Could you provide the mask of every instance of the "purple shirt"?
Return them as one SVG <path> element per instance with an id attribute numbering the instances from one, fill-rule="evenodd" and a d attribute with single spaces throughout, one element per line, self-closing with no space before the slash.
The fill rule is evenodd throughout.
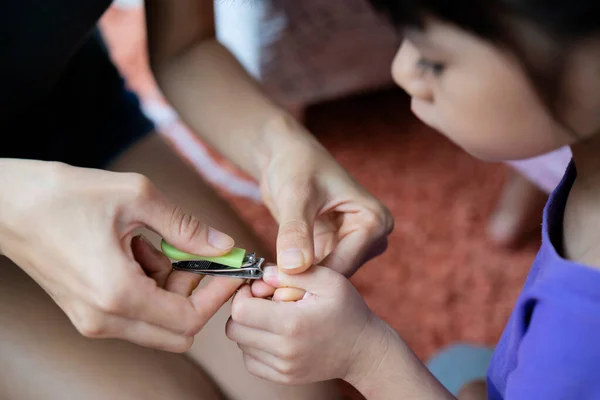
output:
<path id="1" fill-rule="evenodd" d="M 576 175 L 575 167 L 571 163 L 561 183 L 551 197 L 544 212 L 542 245 L 495 352 L 488 373 L 488 395 L 490 400 L 508 399 L 544 400 L 565 399 L 573 400 L 600 399 L 600 271 L 562 258 L 562 223 L 566 201 Z"/>

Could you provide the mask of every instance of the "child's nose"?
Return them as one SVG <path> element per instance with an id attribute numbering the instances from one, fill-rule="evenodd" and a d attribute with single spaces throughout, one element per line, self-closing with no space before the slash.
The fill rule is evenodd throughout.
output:
<path id="1" fill-rule="evenodd" d="M 395 82 L 407 92 L 411 97 L 415 97 L 425 101 L 433 101 L 433 93 L 427 80 L 422 71 L 418 66 L 420 55 L 417 49 L 409 41 L 404 40 L 394 60 L 392 68 L 392 74 Z"/>

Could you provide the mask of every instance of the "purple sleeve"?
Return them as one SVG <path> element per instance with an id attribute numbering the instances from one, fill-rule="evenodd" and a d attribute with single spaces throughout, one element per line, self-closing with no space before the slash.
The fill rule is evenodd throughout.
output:
<path id="1" fill-rule="evenodd" d="M 517 368 L 509 375 L 505 395 L 505 400 L 560 399 L 600 399 L 600 271 L 571 265 L 569 271 L 563 271 L 543 279 L 520 304 L 522 321 L 527 327 L 519 347 Z"/>

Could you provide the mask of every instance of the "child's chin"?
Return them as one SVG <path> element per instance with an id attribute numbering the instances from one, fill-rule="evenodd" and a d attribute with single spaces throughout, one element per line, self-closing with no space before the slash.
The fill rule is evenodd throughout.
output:
<path id="1" fill-rule="evenodd" d="M 505 162 L 530 158 L 540 154 L 538 153 L 532 154 L 529 148 L 521 146 L 506 146 L 509 148 L 503 148 L 497 144 L 492 144 L 494 140 L 485 141 L 480 138 L 473 140 L 473 138 L 462 135 L 449 134 L 441 130 L 437 131 L 473 157 L 485 162 Z"/>

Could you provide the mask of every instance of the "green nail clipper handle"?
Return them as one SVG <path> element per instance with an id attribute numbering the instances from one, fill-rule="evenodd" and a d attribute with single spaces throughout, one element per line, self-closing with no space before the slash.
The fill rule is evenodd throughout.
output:
<path id="1" fill-rule="evenodd" d="M 163 239 L 161 243 L 161 248 L 164 254 L 171 259 L 177 261 L 183 261 L 202 260 L 216 263 L 231 268 L 242 268 L 246 254 L 246 250 L 244 249 L 234 247 L 230 252 L 222 256 L 214 257 L 210 257 L 192 254 L 184 252 L 172 246 Z"/>

